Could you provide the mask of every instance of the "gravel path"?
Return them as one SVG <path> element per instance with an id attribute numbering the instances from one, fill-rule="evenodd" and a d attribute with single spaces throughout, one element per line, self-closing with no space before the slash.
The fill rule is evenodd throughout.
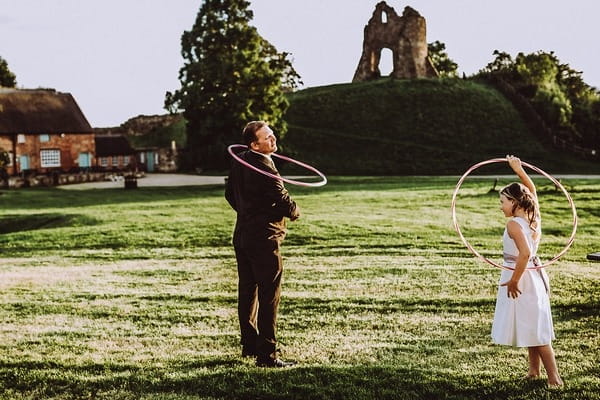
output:
<path id="1" fill-rule="evenodd" d="M 225 176 L 211 176 L 178 174 L 156 174 L 151 173 L 142 178 L 138 179 L 138 187 L 175 186 L 206 185 L 225 184 Z M 106 188 L 124 188 L 124 183 L 121 179 L 120 181 L 113 181 L 91 182 L 59 186 L 60 189 L 71 190 L 99 189 Z M 600 179 L 600 175 L 556 175 L 555 177 L 559 179 Z M 496 178 L 514 178 L 514 175 L 474 175 L 470 178 L 480 178 L 485 179 Z M 455 179 L 459 179 L 458 175 Z"/>
<path id="2" fill-rule="evenodd" d="M 148 173 L 145 177 L 137 179 L 138 187 L 173 186 L 207 185 L 218 184 L 225 184 L 225 176 L 205 176 L 197 175 L 175 174 L 156 174 Z M 63 185 L 59 187 L 60 189 L 71 190 L 101 189 L 108 188 L 124 188 L 124 180 L 114 181 L 90 182 L 67 185 Z"/>

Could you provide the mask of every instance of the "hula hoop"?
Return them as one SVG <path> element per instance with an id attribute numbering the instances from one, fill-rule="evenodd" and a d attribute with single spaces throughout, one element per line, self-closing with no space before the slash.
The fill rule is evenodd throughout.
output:
<path id="1" fill-rule="evenodd" d="M 452 197 L 452 203 L 451 208 L 454 227 L 463 242 L 466 246 L 476 257 L 489 264 L 499 268 L 513 270 L 513 268 L 496 263 L 486 258 L 476 251 L 464 237 L 459 227 L 456 215 L 456 197 L 461 186 L 466 177 L 473 171 L 481 166 L 493 163 L 507 162 L 506 158 L 495 158 L 478 163 L 472 166 L 462 175 L 457 184 Z M 526 268 L 537 270 L 548 266 L 553 263 L 565 254 L 574 241 L 577 227 L 577 215 L 575 206 L 571 197 L 562 184 L 556 179 L 539 168 L 525 162 L 521 161 L 521 164 L 541 174 L 553 182 L 563 193 L 567 199 L 571 207 L 573 219 L 573 230 L 564 249 L 546 263 L 540 266 L 528 267 Z"/>
<path id="2" fill-rule="evenodd" d="M 260 169 L 252 165 L 239 157 L 233 150 L 235 148 L 247 148 L 247 145 L 237 144 L 229 145 L 227 150 L 232 157 L 243 165 L 257 172 L 267 176 L 290 184 L 307 187 L 318 187 L 323 186 L 327 183 L 327 179 L 325 175 L 315 168 L 309 165 L 285 156 L 274 153 L 270 155 L 282 160 L 290 162 L 300 166 L 308 170 L 317 174 L 322 180 L 318 182 L 303 182 L 283 177 Z"/>

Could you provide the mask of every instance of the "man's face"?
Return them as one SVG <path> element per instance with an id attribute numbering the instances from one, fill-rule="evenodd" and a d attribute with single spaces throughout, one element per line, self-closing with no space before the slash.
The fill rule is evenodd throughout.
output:
<path id="1" fill-rule="evenodd" d="M 269 155 L 277 151 L 276 138 L 272 131 L 269 127 L 265 125 L 256 132 L 257 139 L 251 143 L 251 149 L 262 154 Z"/>

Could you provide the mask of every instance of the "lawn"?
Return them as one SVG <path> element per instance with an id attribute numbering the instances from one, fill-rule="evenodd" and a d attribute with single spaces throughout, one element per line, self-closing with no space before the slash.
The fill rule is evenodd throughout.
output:
<path id="1" fill-rule="evenodd" d="M 492 345 L 489 338 L 499 270 L 473 258 L 451 227 L 450 200 L 457 177 L 335 177 L 323 188 L 287 187 L 302 209 L 302 219 L 291 224 L 283 249 L 285 271 L 278 331 L 283 358 L 299 361 L 298 367 L 281 370 L 259 369 L 240 355 L 236 307 L 236 269 L 230 238 L 235 216 L 223 198 L 223 186 L 94 190 L 33 189 L 0 191 L 0 303 L 0 399 L 544 399 L 600 399 L 600 264 L 586 260 L 586 253 L 600 251 L 600 180 L 562 180 L 578 205 L 578 235 L 569 253 L 548 269 L 552 282 L 552 304 L 557 338 L 554 345 L 566 388 L 548 392 L 544 380 L 522 381 L 527 365 L 526 350 Z M 457 213 L 464 235 L 482 254 L 499 262 L 504 222 L 491 178 L 474 177 L 465 182 L 458 199 Z M 544 233 L 541 255 L 547 259 L 561 250 L 571 232 L 569 203 L 547 180 L 536 179 L 541 199 Z M 501 178 L 497 188 L 511 180 Z"/>

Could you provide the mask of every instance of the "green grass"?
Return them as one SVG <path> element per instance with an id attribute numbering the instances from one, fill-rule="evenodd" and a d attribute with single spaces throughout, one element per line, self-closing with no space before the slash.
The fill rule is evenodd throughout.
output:
<path id="1" fill-rule="evenodd" d="M 457 177 L 334 177 L 326 187 L 313 189 L 288 187 L 304 213 L 299 221 L 291 224 L 283 250 L 285 269 L 278 333 L 284 358 L 298 360 L 300 366 L 284 370 L 262 370 L 240 356 L 236 306 L 236 267 L 230 240 L 234 215 L 223 198 L 223 187 L 141 188 L 135 191 L 115 190 L 68 191 L 59 189 L 33 189 L 1 192 L 0 277 L 0 399 L 545 399 L 600 399 L 599 334 L 600 264 L 585 260 L 586 253 L 598 251 L 600 180 L 569 180 L 564 182 L 575 200 L 579 217 L 578 236 L 570 251 L 548 270 L 552 280 L 552 304 L 557 338 L 554 345 L 566 388 L 549 392 L 543 380 L 524 382 L 519 378 L 526 373 L 526 351 L 491 344 L 489 337 L 499 271 L 473 258 L 451 228 L 450 200 Z M 457 214 L 466 238 L 486 256 L 498 260 L 503 221 L 496 193 L 489 194 L 493 179 L 475 178 L 466 180 L 458 200 Z M 565 198 L 544 180 L 537 180 L 542 205 L 544 234 L 541 253 L 546 259 L 562 248 L 570 232 L 570 212 Z"/>
<path id="2" fill-rule="evenodd" d="M 432 175 L 461 173 L 471 165 L 482 160 L 514 154 L 544 169 L 561 172 L 599 173 L 600 163 L 585 162 L 543 143 L 528 130 L 514 106 L 494 88 L 471 80 L 455 79 L 434 79 L 400 80 L 383 78 L 377 81 L 331 85 L 305 89 L 289 94 L 290 106 L 285 117 L 289 130 L 280 144 L 285 151 L 331 174 L 351 175 Z"/>

